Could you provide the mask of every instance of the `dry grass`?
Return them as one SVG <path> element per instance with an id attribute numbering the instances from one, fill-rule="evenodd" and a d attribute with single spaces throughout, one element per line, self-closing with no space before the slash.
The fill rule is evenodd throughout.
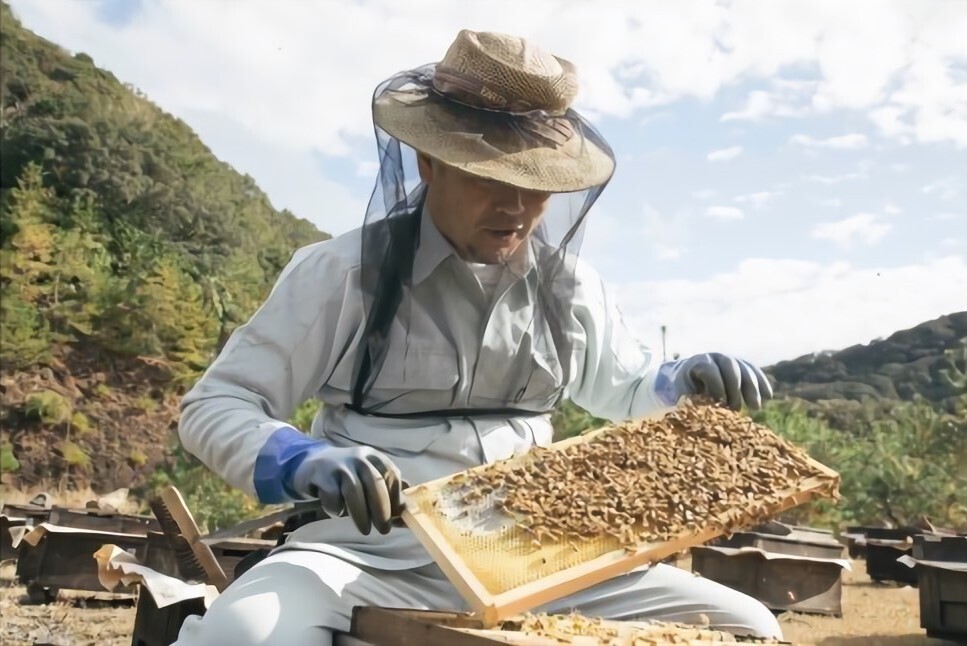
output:
<path id="1" fill-rule="evenodd" d="M 853 571 L 844 573 L 843 599 L 844 617 L 838 618 L 788 613 L 779 616 L 787 640 L 795 644 L 813 644 L 823 646 L 937 646 L 950 643 L 939 640 L 928 639 L 919 624 L 919 592 L 913 588 L 871 583 L 865 573 L 863 561 L 853 561 Z M 121 646 L 130 644 L 135 615 L 134 601 L 112 595 L 77 592 L 62 592 L 57 603 L 45 606 L 22 606 L 19 601 L 26 589 L 13 583 L 14 569 L 8 564 L 0 568 L 0 633 L 3 645 L 55 644 Z M 687 559 L 679 565 L 688 568 Z"/>
<path id="2" fill-rule="evenodd" d="M 134 598 L 130 596 L 74 591 L 60 591 L 57 602 L 46 605 L 24 605 L 20 602 L 27 596 L 24 586 L 13 584 L 15 569 L 14 564 L 4 564 L 0 570 L 0 642 L 5 646 L 23 646 L 45 644 L 79 646 L 83 645 L 130 646 L 135 616 Z"/>

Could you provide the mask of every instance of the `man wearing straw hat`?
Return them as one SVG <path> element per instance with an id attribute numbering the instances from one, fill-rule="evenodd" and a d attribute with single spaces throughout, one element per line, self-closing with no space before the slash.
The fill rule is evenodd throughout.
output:
<path id="1" fill-rule="evenodd" d="M 598 275 L 577 257 L 586 216 L 615 170 L 614 153 L 595 129 L 570 106 L 578 88 L 574 66 L 517 37 L 461 30 L 441 62 L 398 74 L 377 86 L 372 107 L 381 164 L 362 228 L 296 252 L 261 309 L 233 335 L 208 371 L 185 398 L 179 433 L 185 447 L 227 481 L 267 504 L 315 500 L 330 518 L 307 523 L 290 534 L 286 542 L 231 584 L 202 618 L 192 617 L 184 624 L 178 644 L 330 644 L 333 631 L 347 630 L 354 605 L 462 610 L 466 604 L 411 532 L 399 523 L 401 489 L 551 443 L 550 413 L 567 398 L 599 417 L 622 420 L 672 408 L 683 395 L 705 393 L 737 407 L 757 407 L 773 393 L 763 372 L 746 362 L 714 352 L 663 364 L 628 331 Z M 699 623 L 740 634 L 781 636 L 773 614 L 753 599 L 672 566 L 659 564 L 634 571 L 535 610 L 580 613 L 614 619 L 647 619 Z M 307 435 L 284 423 L 300 403 L 315 396 L 324 404 Z"/>

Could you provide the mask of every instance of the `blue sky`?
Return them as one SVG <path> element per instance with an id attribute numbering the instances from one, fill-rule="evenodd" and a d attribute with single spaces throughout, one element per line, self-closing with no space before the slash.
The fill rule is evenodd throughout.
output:
<path id="1" fill-rule="evenodd" d="M 967 309 L 967 37 L 967 3 L 954 1 L 666 2 L 534 0 L 530 3 L 362 0 L 11 0 L 24 26 L 74 52 L 81 51 L 191 126 L 216 155 L 254 177 L 278 208 L 287 208 L 336 235 L 358 225 L 373 184 L 375 153 L 368 103 L 374 85 L 394 72 L 439 59 L 461 27 L 525 35 L 576 64 L 583 83 L 576 107 L 592 119 L 618 155 L 618 172 L 592 212 L 583 252 L 616 292 L 625 315 L 646 343 L 658 346 L 660 325 L 668 325 L 670 352 L 727 351 L 764 363 L 865 342 L 942 314 Z"/>

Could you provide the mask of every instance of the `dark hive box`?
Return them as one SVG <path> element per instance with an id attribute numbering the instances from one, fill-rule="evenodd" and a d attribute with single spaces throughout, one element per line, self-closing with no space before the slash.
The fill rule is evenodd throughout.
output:
<path id="1" fill-rule="evenodd" d="M 148 590 L 141 585 L 137 607 L 132 646 L 167 646 L 175 641 L 183 623 L 188 616 L 206 614 L 203 598 L 190 599 L 159 608 Z M 257 539 L 233 538 L 210 542 L 209 546 L 230 582 L 234 580 L 235 568 L 241 560 L 256 550 L 274 547 L 277 542 Z M 147 536 L 147 546 L 144 563 L 148 567 L 163 574 L 184 580 L 179 567 L 178 558 L 172 541 L 185 541 L 184 537 L 170 537 L 158 532 L 149 532 Z"/>
<path id="2" fill-rule="evenodd" d="M 912 551 L 917 563 L 914 569 L 918 577 L 921 625 L 930 637 L 946 638 L 967 642 L 967 536 L 946 536 L 916 535 L 914 539 Z"/>
<path id="3" fill-rule="evenodd" d="M 25 541 L 20 544 L 16 575 L 18 580 L 27 586 L 29 595 L 36 601 L 52 601 L 58 589 L 85 590 L 99 592 L 107 592 L 97 577 L 97 563 L 93 555 L 105 544 L 113 544 L 141 559 L 144 553 L 145 537 L 108 532 L 70 532 L 48 531 L 34 547 Z M 134 593 L 131 588 L 117 588 L 114 593 Z"/>
<path id="4" fill-rule="evenodd" d="M 866 537 L 866 567 L 867 573 L 872 580 L 877 582 L 892 581 L 912 586 L 917 586 L 917 577 L 914 571 L 896 560 L 902 556 L 911 554 L 912 548 L 912 538 L 918 531 L 913 529 L 897 529 L 868 527 L 863 529 Z"/>
<path id="5" fill-rule="evenodd" d="M 831 559 L 842 559 L 843 546 L 827 531 L 796 527 L 785 535 L 757 532 L 737 533 L 706 546 L 692 548 L 692 570 L 703 576 L 756 598 L 771 609 L 779 611 L 791 610 L 799 612 L 842 616 L 841 583 L 842 566 Z M 757 551 L 735 552 L 742 548 L 753 548 L 775 555 L 785 555 L 803 558 L 769 558 Z"/>

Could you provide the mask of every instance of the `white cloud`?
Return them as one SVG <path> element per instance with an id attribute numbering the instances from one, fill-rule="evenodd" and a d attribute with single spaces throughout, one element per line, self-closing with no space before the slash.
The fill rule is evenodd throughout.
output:
<path id="1" fill-rule="evenodd" d="M 818 351 L 841 349 L 857 343 L 864 343 L 951 312 L 963 310 L 963 294 L 967 293 L 967 258 L 952 256 L 898 267 L 858 267 L 845 263 L 823 264 L 798 260 L 751 259 L 741 262 L 735 269 L 698 280 L 649 281 L 626 285 L 618 290 L 618 300 L 631 326 L 648 345 L 660 350 L 660 325 L 667 325 L 669 356 L 676 351 L 685 356 L 708 351 L 728 352 L 764 365 Z M 924 285 L 946 285 L 945 289 L 923 289 Z M 821 313 L 823 325 L 815 323 Z"/>
<path id="2" fill-rule="evenodd" d="M 826 206 L 833 208 L 837 208 L 842 207 L 843 203 L 842 199 L 838 198 L 826 198 L 818 201 L 819 205 Z"/>
<path id="3" fill-rule="evenodd" d="M 941 246 L 946 247 L 955 247 L 964 246 L 965 244 L 963 239 L 955 237 L 947 237 L 940 241 Z"/>
<path id="4" fill-rule="evenodd" d="M 752 91 L 745 107 L 721 118 L 725 120 L 845 109 L 878 113 L 873 122 L 921 141 L 947 141 L 967 145 L 967 83 L 952 70 L 967 58 L 967 14 L 957 0 L 906 2 L 818 0 L 803 4 L 738 0 L 728 4 L 697 1 L 646 4 L 632 0 L 615 0 L 604 5 L 537 0 L 522 4 L 513 0 L 453 4 L 450 0 L 421 0 L 418 11 L 409 3 L 324 0 L 282 3 L 268 11 L 262 0 L 235 0 L 229 13 L 222 0 L 162 0 L 142 4 L 128 25 L 108 25 L 98 20 L 100 4 L 73 0 L 12 0 L 13 8 L 31 27 L 74 51 L 85 51 L 124 80 L 132 81 L 176 116 L 188 110 L 223 112 L 264 138 L 294 149 L 320 149 L 332 154 L 348 154 L 351 138 L 371 136 L 368 107 L 374 85 L 396 71 L 439 59 L 459 28 L 505 31 L 529 37 L 577 64 L 583 81 L 577 106 L 593 114 L 623 118 L 684 98 L 711 99 L 723 88 L 745 80 L 767 80 L 769 89 Z M 816 78 L 782 78 L 791 69 L 807 71 Z M 607 37 L 575 38 L 575 34 L 603 34 Z"/>
<path id="5" fill-rule="evenodd" d="M 808 101 L 817 88 L 818 82 L 798 80 L 794 81 L 777 78 L 771 81 L 771 89 L 767 91 L 763 90 L 753 90 L 748 95 L 744 106 L 737 110 L 724 113 L 719 120 L 724 122 L 749 120 L 757 121 L 767 117 L 802 117 L 807 115 L 812 111 Z"/>
<path id="6" fill-rule="evenodd" d="M 742 154 L 743 150 L 743 146 L 734 146 L 717 150 L 707 153 L 707 161 L 727 161 L 735 158 Z"/>
<path id="7" fill-rule="evenodd" d="M 902 209 L 898 206 L 892 203 L 887 203 L 883 208 L 883 212 L 889 215 L 896 215 L 901 213 Z"/>
<path id="8" fill-rule="evenodd" d="M 942 212 L 934 216 L 934 219 L 941 221 L 962 221 L 967 220 L 967 214 L 963 213 L 958 214 L 951 212 Z"/>
<path id="9" fill-rule="evenodd" d="M 832 137 L 821 139 L 814 138 L 808 135 L 800 134 L 793 135 L 789 141 L 790 144 L 799 145 L 808 148 L 823 148 L 848 150 L 866 147 L 868 143 L 867 137 L 859 133 L 853 133 L 845 135 Z"/>
<path id="10" fill-rule="evenodd" d="M 655 251 L 657 257 L 661 260 L 676 260 L 680 258 L 682 254 L 681 248 L 662 246 L 664 245 L 657 245 Z"/>
<path id="11" fill-rule="evenodd" d="M 951 200 L 959 195 L 965 183 L 960 179 L 952 176 L 945 178 L 939 179 L 929 183 L 922 188 L 923 194 L 934 194 L 942 200 Z"/>
<path id="12" fill-rule="evenodd" d="M 862 178 L 863 174 L 857 172 L 855 173 L 847 173 L 839 175 L 828 176 L 826 175 L 812 174 L 804 176 L 804 179 L 825 184 L 835 184 L 850 180 Z"/>
<path id="13" fill-rule="evenodd" d="M 742 219 L 744 215 L 743 211 L 739 208 L 728 206 L 711 206 L 706 209 L 706 215 L 713 218 L 723 220 L 733 220 Z"/>
<path id="14" fill-rule="evenodd" d="M 781 192 L 771 191 L 761 191 L 737 196 L 734 198 L 737 203 L 743 204 L 747 203 L 758 209 L 762 208 L 771 200 L 782 194 Z"/>
<path id="15" fill-rule="evenodd" d="M 696 199 L 705 200 L 709 199 L 713 197 L 717 194 L 717 191 L 710 189 L 704 189 L 693 192 L 693 195 Z"/>
<path id="16" fill-rule="evenodd" d="M 379 163 L 376 161 L 362 160 L 364 161 L 357 161 L 356 170 L 356 174 L 358 177 L 373 178 L 375 181 L 375 178 L 379 169 Z"/>
<path id="17" fill-rule="evenodd" d="M 892 224 L 881 222 L 878 215 L 867 213 L 860 213 L 844 219 L 836 221 L 821 223 L 815 226 L 810 234 L 813 238 L 830 241 L 843 248 L 849 248 L 856 242 L 869 246 L 877 243 L 891 230 Z"/>

